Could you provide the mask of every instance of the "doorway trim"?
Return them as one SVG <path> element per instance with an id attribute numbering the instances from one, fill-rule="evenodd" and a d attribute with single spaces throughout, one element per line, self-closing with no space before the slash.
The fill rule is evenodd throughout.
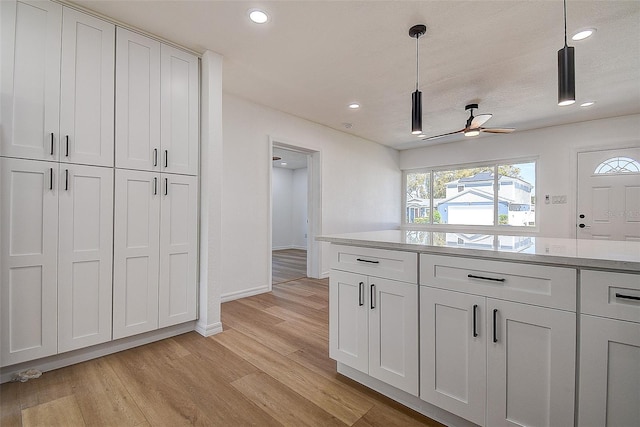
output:
<path id="1" fill-rule="evenodd" d="M 318 148 L 307 146 L 299 142 L 293 142 L 284 138 L 274 137 L 269 135 L 269 159 L 273 158 L 273 147 L 299 152 L 307 155 L 307 213 L 308 219 L 307 242 L 307 276 L 311 278 L 321 278 L 321 257 L 320 242 L 315 241 L 315 237 L 321 235 L 322 221 L 321 215 L 322 211 L 321 173 L 322 153 Z M 268 252 L 269 266 L 268 289 L 272 289 L 273 223 L 273 170 L 270 166 L 268 183 L 269 187 L 268 234 Z"/>

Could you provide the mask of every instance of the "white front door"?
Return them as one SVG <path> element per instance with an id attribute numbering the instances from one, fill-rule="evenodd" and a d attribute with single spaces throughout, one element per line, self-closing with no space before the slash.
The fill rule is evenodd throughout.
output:
<path id="1" fill-rule="evenodd" d="M 585 152 L 578 153 L 577 238 L 586 239 L 631 240 L 640 240 L 640 147 L 633 148 Z"/>

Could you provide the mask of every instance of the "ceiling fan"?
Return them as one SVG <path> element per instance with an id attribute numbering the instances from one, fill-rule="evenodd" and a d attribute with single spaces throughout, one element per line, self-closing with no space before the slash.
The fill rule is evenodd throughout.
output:
<path id="1" fill-rule="evenodd" d="M 472 110 L 464 128 L 460 130 L 431 137 L 423 138 L 423 140 L 432 140 L 459 133 L 464 133 L 464 135 L 470 137 L 479 135 L 480 132 L 495 133 L 510 133 L 514 131 L 514 128 L 485 128 L 481 126 L 488 121 L 492 116 L 492 114 L 481 114 L 477 116 L 473 116 L 473 110 L 478 108 L 478 104 L 469 104 L 465 106 L 465 110 Z"/>

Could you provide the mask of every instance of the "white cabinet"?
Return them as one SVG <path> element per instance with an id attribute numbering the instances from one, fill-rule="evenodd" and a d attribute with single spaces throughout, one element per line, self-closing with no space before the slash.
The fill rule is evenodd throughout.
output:
<path id="1" fill-rule="evenodd" d="M 141 170 L 160 171 L 160 42 L 122 28 L 117 28 L 116 65 L 116 167 Z"/>
<path id="2" fill-rule="evenodd" d="M 113 221 L 113 169 L 109 168 L 78 165 L 60 165 L 59 192 L 58 310 L 58 353 L 101 343 L 111 340 Z"/>
<path id="3" fill-rule="evenodd" d="M 421 372 L 421 398 L 426 401 L 480 425 L 494 426 L 537 425 L 574 425 L 576 312 L 517 302 L 518 300 L 542 302 L 571 309 L 575 306 L 576 270 L 421 254 L 420 324 Z M 497 298 L 509 297 L 512 301 Z"/>
<path id="4" fill-rule="evenodd" d="M 116 170 L 116 187 L 114 234 L 114 295 L 113 318 L 114 338 L 120 338 L 195 319 L 196 314 L 197 210 L 197 177 L 162 174 L 142 171 Z"/>
<path id="5" fill-rule="evenodd" d="M 199 62 L 197 57 L 179 49 L 162 44 L 161 51 L 161 127 L 162 171 L 166 172 L 191 175 L 197 175 L 199 163 L 198 151 L 199 131 Z"/>
<path id="6" fill-rule="evenodd" d="M 2 25 L 1 30 L 2 47 L 1 66 L 1 98 L 0 155 L 23 158 L 53 160 L 58 159 L 60 87 L 60 69 L 62 8 L 60 4 L 48 1 L 0 1 Z"/>
<path id="7" fill-rule="evenodd" d="M 60 126 L 60 160 L 66 162 L 104 166 L 113 166 L 114 132 L 113 134 L 114 110 L 115 25 L 68 8 L 64 8 L 63 13 L 61 71 Z"/>
<path id="8" fill-rule="evenodd" d="M 487 337 L 488 331 L 485 320 L 486 308 L 486 298 L 474 295 L 422 286 L 420 290 L 420 340 L 421 368 L 420 395 L 422 399 L 480 425 L 484 425 L 486 400 L 486 383 Z"/>
<path id="9" fill-rule="evenodd" d="M 58 163 L 0 158 L 0 197 L 2 201 L 0 208 L 1 275 L 0 279 L 1 311 L 0 359 L 3 366 L 50 355 L 57 353 L 57 267 L 58 223 Z"/>
<path id="10" fill-rule="evenodd" d="M 640 275 L 624 273 L 602 272 L 583 270 L 581 274 L 581 297 L 583 313 L 580 317 L 580 383 L 578 425 L 587 427 L 594 426 L 623 427 L 637 425 L 640 417 Z"/>
<path id="11" fill-rule="evenodd" d="M 8 2 L 2 3 L 3 39 L 8 41 L 2 55 L 2 105 L 3 123 L 1 155 L 6 156 L 104 166 L 113 166 L 114 54 L 115 25 L 52 2 Z"/>
<path id="12" fill-rule="evenodd" d="M 355 253 L 354 260 L 359 259 L 361 264 L 351 267 L 357 272 L 349 272 L 333 269 L 330 276 L 329 333 L 330 357 L 338 361 L 402 390 L 417 396 L 418 392 L 418 288 L 416 283 L 408 283 L 381 277 L 369 276 L 358 271 L 362 269 L 380 268 L 376 262 L 382 259 L 401 259 L 409 255 L 408 263 L 412 264 L 415 278 L 417 255 L 400 252 L 375 250 L 363 248 L 340 247 L 333 244 L 334 267 L 342 267 L 341 260 Z"/>
<path id="13" fill-rule="evenodd" d="M 57 163 L 18 159 L 2 158 L 2 263 L 2 364 L 5 366 L 111 340 L 111 288 L 113 169 L 75 165 L 61 166 Z"/>
<path id="14" fill-rule="evenodd" d="M 133 32 L 118 27 L 117 40 L 116 83 L 116 167 L 192 175 L 196 175 L 198 170 L 198 101 L 199 91 L 198 72 L 199 62 L 195 56 Z"/>

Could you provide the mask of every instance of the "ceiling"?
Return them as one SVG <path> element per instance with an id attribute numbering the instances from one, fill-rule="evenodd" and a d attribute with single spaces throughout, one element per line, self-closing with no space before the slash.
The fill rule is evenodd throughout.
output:
<path id="1" fill-rule="evenodd" d="M 411 91 L 415 90 L 416 68 L 416 41 L 408 36 L 408 28 L 419 23 L 427 24 L 427 34 L 419 39 L 420 65 L 420 89 L 423 93 L 423 133 L 430 136 L 462 129 L 467 118 L 466 103 L 480 103 L 479 113 L 494 113 L 486 127 L 515 127 L 519 131 L 609 117 L 640 113 L 640 1 L 567 0 L 567 24 L 569 36 L 581 29 L 594 26 L 598 31 L 590 39 L 568 43 L 576 49 L 576 105 L 557 107 L 557 52 L 563 45 L 563 9 L 561 0 L 513 1 L 234 1 L 154 1 L 82 0 L 75 3 L 199 52 L 211 50 L 224 56 L 223 91 L 249 100 L 345 132 L 399 149 L 449 142 L 465 138 L 459 135 L 428 142 L 410 134 Z M 248 21 L 248 9 L 261 8 L 270 14 L 269 23 L 258 25 Z M 353 101 L 361 104 L 361 109 L 351 110 L 346 106 Z M 580 102 L 597 101 L 592 107 L 579 107 Z"/>
<path id="2" fill-rule="evenodd" d="M 295 151 L 274 147 L 273 150 L 273 157 L 280 157 L 280 160 L 273 160 L 273 167 L 289 169 L 293 170 L 298 169 L 307 168 L 307 154 Z"/>

